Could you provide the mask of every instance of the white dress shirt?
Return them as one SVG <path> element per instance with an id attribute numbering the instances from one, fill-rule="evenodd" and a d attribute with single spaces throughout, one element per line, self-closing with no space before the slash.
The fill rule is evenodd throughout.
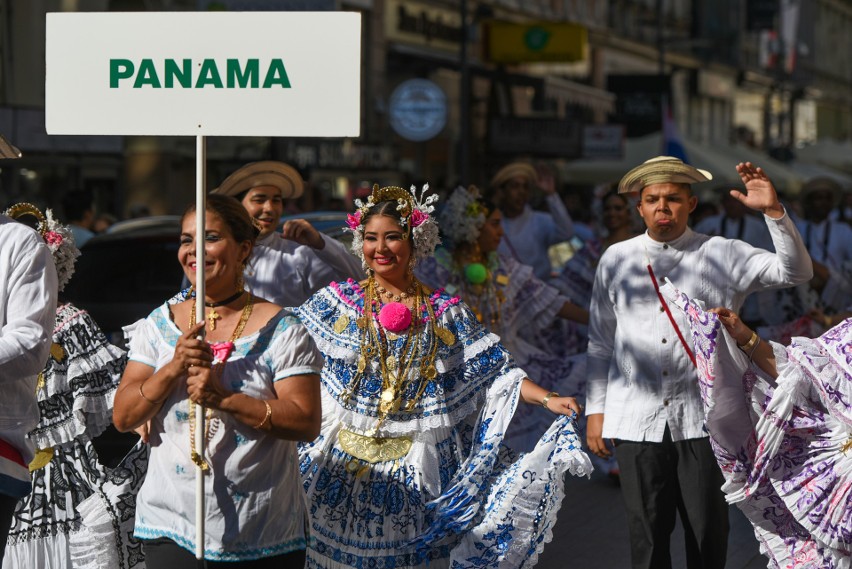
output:
<path id="1" fill-rule="evenodd" d="M 786 214 L 780 219 L 765 218 L 777 253 L 771 253 L 737 240 L 698 234 L 688 228 L 681 237 L 666 243 L 655 241 L 646 234 L 612 245 L 603 255 L 596 273 L 590 312 L 586 414 L 604 413 L 603 437 L 623 440 L 661 442 L 667 423 L 674 441 L 708 436 L 703 430 L 704 416 L 696 372 L 668 317 L 662 307 L 647 268 L 649 261 L 660 284 L 668 277 L 679 290 L 711 307 L 723 306 L 738 312 L 747 294 L 765 288 L 792 285 L 808 281 L 812 276 L 812 266 L 803 242 L 792 221 Z M 687 318 L 675 308 L 669 308 L 691 350 L 692 346 Z"/>
<path id="2" fill-rule="evenodd" d="M 57 281 L 55 266 L 47 246 L 36 232 L 6 216 L 0 215 L 0 327 L 0 387 L 2 398 L 0 405 L 0 437 L 20 452 L 25 463 L 29 463 L 34 454 L 33 444 L 25 435 L 38 424 L 39 414 L 36 393 L 37 377 L 44 367 L 50 349 L 56 309 Z"/>
<path id="3" fill-rule="evenodd" d="M 694 231 L 712 236 L 719 236 L 731 239 L 739 239 L 755 247 L 774 252 L 772 240 L 766 225 L 761 219 L 749 214 L 745 214 L 739 218 L 732 218 L 723 213 L 703 219 L 694 227 Z M 764 319 L 762 307 L 771 312 L 775 294 L 758 292 L 747 298 L 740 313 L 743 319 L 750 323 L 757 323 Z"/>
<path id="4" fill-rule="evenodd" d="M 273 233 L 257 241 L 251 258 L 244 274 L 246 285 L 253 294 L 284 307 L 295 307 L 301 305 L 314 293 L 334 281 L 344 281 L 348 278 L 359 280 L 364 277 L 360 260 L 350 253 L 343 244 L 328 236 L 321 234 L 326 246 L 318 250 L 281 237 L 281 233 Z"/>
<path id="5" fill-rule="evenodd" d="M 551 278 L 552 269 L 548 253 L 549 246 L 569 240 L 574 234 L 574 224 L 559 195 L 555 193 L 547 196 L 546 200 L 550 213 L 535 211 L 527 205 L 519 216 L 511 219 L 504 216 L 502 223 L 504 234 L 498 249 L 501 254 L 513 257 L 519 262 L 533 267 L 536 277 L 545 281 Z"/>

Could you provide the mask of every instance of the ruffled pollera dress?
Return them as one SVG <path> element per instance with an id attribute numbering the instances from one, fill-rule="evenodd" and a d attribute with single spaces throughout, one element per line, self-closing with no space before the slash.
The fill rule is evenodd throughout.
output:
<path id="1" fill-rule="evenodd" d="M 533 451 L 517 459 L 500 444 L 519 399 L 523 371 L 516 367 L 496 336 L 487 332 L 468 308 L 440 290 L 429 297 L 438 327 L 444 329 L 435 360 L 437 375 L 428 382 L 413 408 L 391 412 L 376 433 L 386 441 L 383 446 L 357 444 L 376 424 L 382 380 L 376 359 L 369 362 L 365 374 L 350 397 L 345 396 L 356 373 L 360 352 L 360 332 L 357 322 L 364 312 L 364 291 L 352 280 L 333 284 L 315 294 L 298 311 L 326 360 L 321 373 L 323 420 L 320 437 L 300 448 L 303 481 L 307 492 L 312 534 L 306 567 L 341 569 L 353 567 L 395 568 L 488 567 L 532 567 L 551 533 L 563 495 L 562 476 L 567 470 L 576 475 L 589 475 L 590 465 L 568 417 L 558 417 Z M 402 357 L 405 333 L 390 339 L 388 349 L 398 358 Z M 415 341 L 431 341 L 420 325 Z M 413 381 L 409 387 L 417 391 L 420 381 Z M 414 393 L 407 393 L 403 400 L 410 401 Z"/>
<path id="2" fill-rule="evenodd" d="M 750 520 L 771 568 L 839 569 L 852 567 L 852 392 L 852 319 L 848 319 L 816 339 L 796 337 L 788 348 L 772 343 L 779 375 L 774 381 L 757 369 L 724 330 L 715 314 L 705 312 L 700 304 L 667 286 L 666 296 L 685 311 L 691 324 L 708 432 L 726 481 L 723 489 L 729 502 L 737 504 Z"/>

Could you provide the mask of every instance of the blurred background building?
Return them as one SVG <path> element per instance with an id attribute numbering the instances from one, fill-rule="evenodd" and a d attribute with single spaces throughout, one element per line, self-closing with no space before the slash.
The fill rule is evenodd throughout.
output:
<path id="1" fill-rule="evenodd" d="M 98 210 L 123 218 L 145 206 L 150 213 L 179 213 L 193 197 L 196 141 L 188 137 L 47 136 L 44 127 L 45 13 L 54 11 L 347 10 L 362 13 L 361 136 L 352 139 L 208 138 L 208 179 L 213 186 L 242 163 L 264 159 L 279 159 L 297 166 L 314 189 L 295 207 L 305 210 L 341 208 L 372 182 L 402 184 L 429 182 L 436 188 L 449 188 L 461 182 L 485 185 L 498 165 L 521 156 L 552 165 L 564 187 L 600 184 L 617 180 L 632 164 L 661 153 L 684 153 L 690 161 L 713 170 L 722 180 L 733 178 L 736 161 L 750 159 L 767 165 L 783 189 L 793 194 L 807 176 L 825 172 L 849 183 L 852 165 L 852 0 L 117 0 L 0 0 L 0 132 L 23 151 L 23 159 L 4 163 L 0 175 L 0 205 L 25 200 L 54 208 L 72 188 L 91 191 Z"/>

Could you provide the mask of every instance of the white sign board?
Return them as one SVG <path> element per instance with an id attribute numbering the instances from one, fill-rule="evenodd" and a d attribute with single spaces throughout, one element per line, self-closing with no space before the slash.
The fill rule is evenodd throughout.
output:
<path id="1" fill-rule="evenodd" d="M 361 15 L 353 12 L 316 12 L 80 13 L 47 14 L 46 73 L 46 127 L 48 134 L 215 136 L 305 136 L 328 137 L 358 136 L 360 123 Z"/>

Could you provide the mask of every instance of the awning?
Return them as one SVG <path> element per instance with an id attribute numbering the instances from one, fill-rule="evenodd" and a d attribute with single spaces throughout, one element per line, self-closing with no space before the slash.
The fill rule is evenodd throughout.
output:
<path id="1" fill-rule="evenodd" d="M 550 99 L 554 99 L 561 105 L 572 104 L 609 114 L 614 112 L 616 100 L 616 95 L 608 91 L 558 77 L 546 76 L 544 80 L 544 97 Z"/>
<path id="2" fill-rule="evenodd" d="M 832 168 L 815 163 L 795 160 L 789 164 L 791 168 L 802 176 L 806 180 L 818 177 L 826 177 L 834 180 L 838 183 L 846 190 L 852 190 L 852 175 L 840 171 Z"/>
<path id="3" fill-rule="evenodd" d="M 686 152 L 689 163 L 697 167 L 709 170 L 713 175 L 713 180 L 700 185 L 706 187 L 728 184 L 738 186 L 741 182 L 736 170 L 736 165 L 740 162 L 750 161 L 765 170 L 779 191 L 783 191 L 789 195 L 798 194 L 804 178 L 784 164 L 756 150 L 740 146 L 713 146 L 702 144 L 690 139 L 681 137 L 681 141 Z M 560 169 L 565 182 L 571 184 L 591 184 L 616 183 L 632 168 L 649 159 L 662 154 L 663 142 L 661 133 L 654 133 L 643 137 L 626 139 L 624 157 L 619 160 L 603 160 L 585 159 L 565 162 Z"/>
<path id="4" fill-rule="evenodd" d="M 846 172 L 852 173 L 852 141 L 848 140 L 843 142 L 840 142 L 829 139 L 822 139 L 811 145 L 809 145 L 795 151 L 796 157 L 800 160 L 807 162 L 816 163 Z"/>

